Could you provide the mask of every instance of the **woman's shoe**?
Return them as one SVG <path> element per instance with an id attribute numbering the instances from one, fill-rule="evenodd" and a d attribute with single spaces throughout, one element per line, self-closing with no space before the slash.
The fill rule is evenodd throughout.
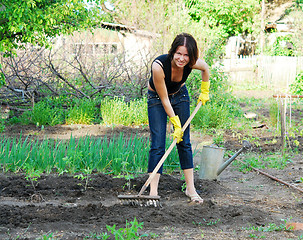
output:
<path id="1" fill-rule="evenodd" d="M 196 193 L 192 195 L 190 195 L 186 192 L 188 191 L 186 189 L 185 193 L 187 197 L 189 197 L 191 202 L 194 203 L 203 204 L 204 200 Z"/>

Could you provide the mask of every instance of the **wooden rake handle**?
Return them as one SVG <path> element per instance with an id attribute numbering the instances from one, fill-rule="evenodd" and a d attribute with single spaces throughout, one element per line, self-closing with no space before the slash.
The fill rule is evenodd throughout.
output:
<path id="1" fill-rule="evenodd" d="M 162 165 L 172 150 L 176 144 L 177 143 L 177 139 L 174 139 L 170 146 L 160 160 L 153 171 L 149 176 L 149 177 L 145 183 L 142 187 L 138 195 L 138 196 L 142 195 L 151 182 Z M 200 108 L 202 104 L 202 103 L 200 100 L 199 102 L 194 110 L 183 126 L 182 129 L 183 133 L 189 125 L 192 120 Z"/>

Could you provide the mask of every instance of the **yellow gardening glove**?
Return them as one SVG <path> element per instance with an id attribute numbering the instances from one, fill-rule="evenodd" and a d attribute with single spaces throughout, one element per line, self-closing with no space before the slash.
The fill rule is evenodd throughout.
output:
<path id="1" fill-rule="evenodd" d="M 183 132 L 181 127 L 181 123 L 179 118 L 176 114 L 176 116 L 170 118 L 170 120 L 172 123 L 174 127 L 173 139 L 177 139 L 177 143 L 181 142 L 182 140 L 183 142 L 182 136 L 183 138 Z"/>
<path id="2" fill-rule="evenodd" d="M 209 91 L 210 83 L 209 81 L 207 82 L 202 81 L 201 86 L 201 92 L 199 96 L 198 103 L 201 101 L 203 106 L 204 105 L 205 105 L 206 102 L 209 101 Z"/>

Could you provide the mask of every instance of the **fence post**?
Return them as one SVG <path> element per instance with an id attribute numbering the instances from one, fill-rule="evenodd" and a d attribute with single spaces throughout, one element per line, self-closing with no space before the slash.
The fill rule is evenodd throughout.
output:
<path id="1" fill-rule="evenodd" d="M 284 156 L 285 149 L 286 145 L 285 136 L 286 124 L 285 126 L 286 120 L 285 122 L 286 114 L 286 98 L 280 98 L 280 108 L 281 124 L 281 147 L 282 155 Z"/>
<path id="2" fill-rule="evenodd" d="M 286 144 L 286 135 L 285 137 L 286 129 L 286 111 L 287 103 L 286 105 L 287 98 L 298 98 L 302 99 L 303 97 L 303 95 L 273 95 L 274 98 L 279 98 L 279 108 L 281 119 L 281 147 L 282 155 L 284 156 Z"/>

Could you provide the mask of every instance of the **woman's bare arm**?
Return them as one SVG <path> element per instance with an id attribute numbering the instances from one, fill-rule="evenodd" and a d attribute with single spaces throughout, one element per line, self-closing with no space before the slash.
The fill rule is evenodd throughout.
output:
<path id="1" fill-rule="evenodd" d="M 164 78 L 165 78 L 164 72 L 162 68 L 159 64 L 154 62 L 152 65 L 153 78 L 153 82 L 157 92 L 160 98 L 165 111 L 170 118 L 175 116 L 174 110 L 173 109 L 169 100 L 167 89 L 166 87 Z"/>
<path id="2" fill-rule="evenodd" d="M 199 58 L 196 63 L 192 68 L 195 69 L 201 70 L 202 81 L 207 82 L 209 81 L 209 67 L 207 63 L 203 60 Z"/>

